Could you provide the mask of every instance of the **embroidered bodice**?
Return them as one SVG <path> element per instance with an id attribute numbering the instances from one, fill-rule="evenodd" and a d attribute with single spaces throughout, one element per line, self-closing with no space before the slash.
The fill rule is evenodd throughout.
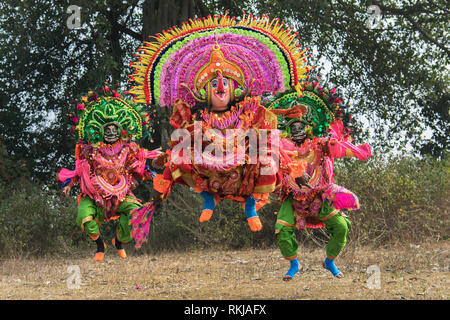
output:
<path id="1" fill-rule="evenodd" d="M 107 215 L 113 214 L 125 197 L 129 196 L 138 201 L 138 199 L 133 195 L 132 191 L 136 186 L 137 179 L 151 179 L 151 175 L 145 170 L 146 160 L 156 158 L 159 153 L 158 150 L 149 151 L 139 147 L 135 142 L 129 142 L 119 141 L 112 145 L 102 143 L 97 147 L 93 147 L 92 145 L 79 143 L 76 147 L 75 157 L 76 161 L 74 171 L 63 169 L 58 173 L 58 179 L 62 182 L 69 178 L 72 184 L 79 181 L 81 189 L 81 195 L 88 196 L 94 200 L 96 204 L 104 208 Z"/>

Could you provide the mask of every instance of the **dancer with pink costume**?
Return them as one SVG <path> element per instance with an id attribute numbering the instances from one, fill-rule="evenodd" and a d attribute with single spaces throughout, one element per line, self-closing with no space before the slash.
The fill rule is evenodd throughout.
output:
<path id="1" fill-rule="evenodd" d="M 210 16 L 200 19 L 192 19 L 178 27 L 174 27 L 157 35 L 153 41 L 143 43 L 137 55 L 139 60 L 131 64 L 136 70 L 130 77 L 137 84 L 129 91 L 134 94 L 137 102 L 172 107 L 171 124 L 177 133 L 184 132 L 183 138 L 179 137 L 170 142 L 170 148 L 155 162 L 165 169 L 164 173 L 155 177 L 155 190 L 159 190 L 162 199 L 167 199 L 175 183 L 186 185 L 203 195 L 204 201 L 200 222 L 209 221 L 218 202 L 227 199 L 242 203 L 250 229 L 258 232 L 262 227 L 257 210 L 267 202 L 269 194 L 274 191 L 281 180 L 281 174 L 275 162 L 279 146 L 273 133 L 278 133 L 276 116 L 261 104 L 260 95 L 270 92 L 282 92 L 290 88 L 300 91 L 299 81 L 307 77 L 305 73 L 309 70 L 305 63 L 304 50 L 299 49 L 297 36 L 277 19 L 270 20 L 267 16 L 255 17 L 245 14 L 239 22 L 226 14 L 219 16 Z M 259 137 L 263 132 L 267 133 L 267 154 L 249 157 L 253 143 L 251 139 L 244 140 L 253 132 Z M 231 146 L 226 142 L 230 136 L 232 141 Z M 238 137 L 244 137 L 240 146 Z"/>
<path id="2" fill-rule="evenodd" d="M 150 118 L 141 106 L 137 105 L 117 91 L 105 86 L 100 93 L 92 91 L 82 97 L 74 113 L 70 115 L 73 124 L 72 129 L 78 139 L 75 149 L 75 170 L 61 169 L 57 176 L 58 180 L 62 185 L 64 196 L 68 196 L 74 184 L 79 183 L 81 192 L 78 197 L 78 213 L 76 221 L 80 228 L 97 244 L 97 249 L 94 259 L 102 262 L 106 245 L 100 234 L 100 223 L 119 219 L 115 238 L 111 241 L 121 259 L 126 259 L 126 253 L 122 245 L 134 239 L 138 248 L 146 240 L 148 232 L 148 226 L 155 207 L 151 203 L 143 204 L 131 191 L 136 188 L 139 180 L 152 180 L 152 174 L 146 164 L 146 159 L 154 159 L 160 154 L 159 150 L 148 151 L 133 141 L 150 135 Z"/>
<path id="3" fill-rule="evenodd" d="M 356 210 L 360 207 L 358 197 L 349 190 L 335 184 L 334 177 L 334 159 L 345 157 L 355 157 L 362 161 L 367 160 L 371 155 L 371 150 L 368 144 L 356 146 L 346 131 L 341 117 L 343 113 L 338 109 L 342 99 L 335 96 L 335 90 L 327 90 L 322 88 L 318 82 L 306 82 L 301 85 L 305 88 L 300 97 L 296 92 L 286 92 L 278 96 L 268 104 L 268 108 L 278 115 L 288 136 L 281 141 L 283 180 L 281 188 L 277 190 L 282 205 L 278 213 L 275 228 L 277 242 L 284 257 L 289 260 L 291 265 L 283 280 L 291 280 L 299 270 L 300 266 L 298 260 L 298 244 L 295 238 L 294 229 L 317 228 L 325 227 L 330 236 L 326 251 L 327 255 L 323 265 L 336 277 L 344 277 L 334 263 L 335 259 L 345 246 L 350 224 L 349 220 L 342 210 Z M 295 163 L 304 168 L 304 172 L 295 174 L 290 169 Z"/>

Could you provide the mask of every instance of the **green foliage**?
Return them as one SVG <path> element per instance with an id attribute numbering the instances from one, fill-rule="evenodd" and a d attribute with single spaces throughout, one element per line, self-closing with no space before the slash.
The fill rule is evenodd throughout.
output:
<path id="1" fill-rule="evenodd" d="M 357 194 L 361 204 L 361 210 L 349 213 L 352 224 L 350 238 L 359 243 L 367 243 L 380 244 L 389 242 L 418 241 L 448 239 L 449 234 L 449 199 L 450 163 L 447 157 L 440 161 L 430 158 L 420 159 L 392 157 L 386 160 L 374 158 L 366 162 L 353 161 L 349 160 L 342 163 L 336 168 L 336 183 L 346 187 Z"/>
<path id="2" fill-rule="evenodd" d="M 45 254 L 66 253 L 73 248 L 82 247 L 86 244 L 86 237 L 75 224 L 76 210 L 73 199 L 63 200 L 56 194 L 42 190 L 39 186 L 34 186 L 29 183 L 19 183 L 12 185 L 0 184 L 0 253 L 15 256 L 26 254 Z"/>
<path id="3" fill-rule="evenodd" d="M 221 202 L 217 205 L 211 218 L 208 222 L 200 223 L 199 219 L 203 203 L 202 197 L 187 187 L 176 185 L 175 189 L 159 211 L 155 212 L 150 229 L 150 239 L 148 245 L 144 246 L 143 250 L 180 249 L 219 247 L 231 249 L 235 249 L 252 246 L 258 247 L 273 244 L 273 226 L 275 222 L 274 209 L 278 204 L 272 203 L 265 206 L 259 213 L 262 222 L 265 226 L 261 232 L 253 233 L 249 228 L 242 205 L 228 200 Z"/>
<path id="4" fill-rule="evenodd" d="M 361 210 L 347 213 L 352 223 L 349 235 L 349 245 L 380 245 L 402 243 L 447 240 L 450 233 L 449 197 L 450 160 L 446 157 L 441 160 L 426 158 L 421 160 L 410 158 L 393 157 L 386 160 L 374 158 L 365 162 L 346 160 L 336 163 L 336 182 L 357 194 L 361 204 Z M 169 198 L 154 214 L 150 228 L 149 241 L 136 253 L 141 254 L 164 250 L 186 250 L 206 248 L 217 248 L 230 249 L 275 247 L 274 225 L 280 204 L 273 200 L 258 212 L 264 228 L 259 232 L 251 232 L 246 220 L 242 205 L 228 200 L 218 204 L 209 222 L 199 223 L 202 205 L 202 197 L 187 187 L 177 185 Z M 77 212 L 75 198 L 63 199 L 56 192 L 43 190 L 37 186 L 22 182 L 15 185 L 0 184 L 0 254 L 59 254 L 82 250 L 95 250 L 90 240 L 75 223 Z M 302 246 L 325 247 L 328 237 L 324 229 L 297 231 L 297 237 Z M 108 242 L 114 235 L 116 225 L 113 221 L 101 225 L 102 235 Z M 136 194 L 143 199 L 150 199 L 148 189 L 152 185 L 145 183 Z M 127 250 L 133 250 L 130 243 Z"/>

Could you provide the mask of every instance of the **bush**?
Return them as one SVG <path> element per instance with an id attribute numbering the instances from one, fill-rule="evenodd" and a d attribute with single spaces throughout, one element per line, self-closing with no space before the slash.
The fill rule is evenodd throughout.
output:
<path id="1" fill-rule="evenodd" d="M 350 239 L 362 244 L 383 244 L 388 242 L 407 241 L 418 242 L 430 240 L 447 240 L 449 235 L 449 159 L 437 160 L 431 158 L 417 159 L 402 157 L 393 157 L 386 160 L 374 158 L 364 162 L 349 160 L 341 162 L 336 167 L 336 183 L 349 189 L 358 195 L 361 205 L 361 210 L 349 213 L 352 223 Z"/>
<path id="2" fill-rule="evenodd" d="M 354 160 L 336 160 L 336 183 L 352 191 L 359 197 L 362 209 L 348 214 L 352 223 L 349 235 L 349 245 L 373 245 L 394 244 L 398 242 L 415 242 L 449 240 L 449 158 L 441 160 L 426 158 L 421 160 L 404 157 L 394 157 L 387 160 L 375 157 L 365 162 Z M 225 249 L 237 249 L 247 247 L 261 248 L 275 246 L 274 226 L 276 219 L 274 212 L 279 211 L 280 205 L 271 195 L 271 202 L 258 211 L 264 228 L 256 234 L 250 230 L 241 204 L 226 200 L 218 204 L 210 221 L 205 223 L 199 222 L 203 201 L 201 196 L 185 186 L 177 185 L 170 197 L 153 216 L 148 241 L 138 252 L 143 253 L 162 250 L 186 250 L 194 248 L 219 247 Z M 92 243 L 75 223 L 77 212 L 75 197 L 64 199 L 59 196 L 58 191 L 49 191 L 28 182 L 21 182 L 16 185 L 0 185 L 0 254 L 43 254 L 66 253 L 73 250 L 94 250 Z M 323 230 L 298 231 L 297 236 L 302 245 L 325 246 L 329 235 Z M 101 231 L 106 240 L 114 236 L 115 224 L 111 222 L 102 224 Z M 144 184 L 136 194 L 146 201 L 149 196 L 148 185 Z"/>
<path id="3" fill-rule="evenodd" d="M 0 199 L 0 253 L 10 255 L 21 255 L 25 253 L 32 254 L 43 254 L 61 252 L 66 252 L 80 246 L 83 235 L 75 224 L 76 208 L 72 199 L 62 199 L 53 192 L 44 190 L 37 186 L 27 183 L 22 182 L 17 185 L 10 186 L 0 185 L 0 194 L 2 195 Z"/>

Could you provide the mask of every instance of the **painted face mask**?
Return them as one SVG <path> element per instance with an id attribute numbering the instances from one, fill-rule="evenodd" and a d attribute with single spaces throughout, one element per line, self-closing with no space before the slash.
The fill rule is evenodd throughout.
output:
<path id="1" fill-rule="evenodd" d="M 295 122 L 290 125 L 291 134 L 291 138 L 294 142 L 299 144 L 303 143 L 306 139 L 307 136 L 306 135 L 305 129 L 306 125 L 303 123 L 299 121 L 297 122 Z"/>
<path id="2" fill-rule="evenodd" d="M 112 124 L 108 125 L 107 125 L 104 131 L 104 142 L 110 144 L 112 144 L 116 142 L 119 138 L 118 131 L 116 126 Z"/>
<path id="3" fill-rule="evenodd" d="M 228 110 L 228 106 L 231 99 L 229 81 L 227 78 L 223 78 L 219 72 L 219 76 L 213 79 L 211 82 L 210 91 L 211 89 L 210 95 L 211 99 L 212 111 L 217 112 Z"/>
<path id="4" fill-rule="evenodd" d="M 266 93 L 283 92 L 292 88 L 301 96 L 302 82 L 309 76 L 305 75 L 314 67 L 308 65 L 306 52 L 308 48 L 301 48 L 299 35 L 291 28 L 287 28 L 278 18 L 271 19 L 264 15 L 259 17 L 245 14 L 236 19 L 225 14 L 192 19 L 156 35 L 141 45 L 136 56 L 136 61 L 130 63 L 130 67 L 136 69 L 130 75 L 130 79 L 134 84 L 129 92 L 134 95 L 134 102 L 171 108 L 179 98 L 192 105 L 198 102 L 210 104 L 209 87 L 211 81 L 220 74 L 229 80 L 231 103 L 241 101 L 249 96 L 258 96 Z"/>

